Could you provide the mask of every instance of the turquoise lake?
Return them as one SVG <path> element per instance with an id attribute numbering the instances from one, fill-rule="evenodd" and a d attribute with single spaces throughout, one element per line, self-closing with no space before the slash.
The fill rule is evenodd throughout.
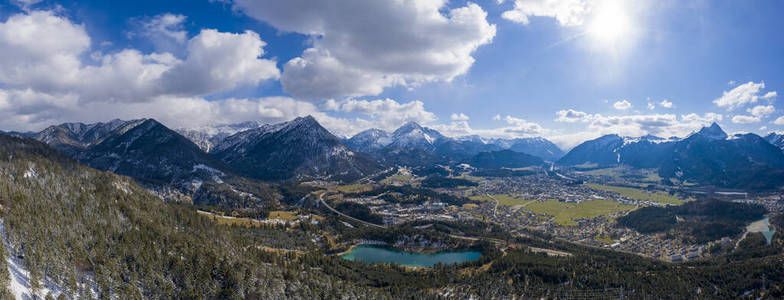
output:
<path id="1" fill-rule="evenodd" d="M 771 240 L 776 231 L 776 228 L 770 225 L 768 217 L 764 218 L 764 219 L 754 222 L 747 226 L 747 232 L 761 232 L 766 239 L 768 245 L 770 245 Z"/>
<path id="2" fill-rule="evenodd" d="M 370 245 L 362 245 L 355 248 L 350 252 L 341 256 L 344 259 L 369 263 L 392 263 L 405 266 L 428 267 L 433 267 L 436 263 L 449 264 L 459 263 L 480 259 L 481 253 L 477 251 L 445 252 L 429 254 L 406 252 L 386 247 Z"/>

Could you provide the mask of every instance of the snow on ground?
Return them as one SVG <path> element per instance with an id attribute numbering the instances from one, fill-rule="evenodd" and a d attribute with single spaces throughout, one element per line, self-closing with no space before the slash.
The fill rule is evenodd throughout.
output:
<path id="1" fill-rule="evenodd" d="M 38 178 L 38 174 L 37 173 L 33 168 L 31 165 L 28 170 L 24 172 L 23 177 L 26 178 L 30 179 L 34 178 Z"/>
<path id="2" fill-rule="evenodd" d="M 221 171 L 211 167 L 207 166 L 203 164 L 196 164 L 198 165 L 194 165 L 192 171 L 190 171 L 194 173 L 198 170 L 204 170 L 210 173 L 219 175 L 220 176 L 225 176 L 225 174 Z"/>
<path id="3" fill-rule="evenodd" d="M 2 236 L 3 245 L 8 250 L 6 260 L 8 267 L 8 271 L 10 274 L 10 282 L 8 288 L 16 299 L 34 299 L 43 298 L 49 293 L 56 298 L 61 294 L 65 292 L 65 290 L 47 278 L 38 293 L 33 294 L 30 283 L 29 272 L 25 266 L 23 259 L 16 256 L 8 245 L 9 245 L 5 231 L 4 222 L 0 222 L 0 233 Z"/>
<path id="4" fill-rule="evenodd" d="M 3 221 L 0 221 L 0 235 L 2 235 L 2 244 L 8 250 L 6 260 L 10 277 L 10 282 L 8 288 L 15 298 L 23 300 L 42 299 L 49 293 L 56 298 L 61 294 L 65 295 L 67 299 L 73 299 L 63 287 L 54 282 L 50 278 L 46 278 L 40 290 L 34 294 L 31 289 L 29 273 L 24 263 L 24 260 L 14 255 L 7 238 Z M 91 290 L 93 295 L 97 295 L 96 285 L 90 281 Z"/>

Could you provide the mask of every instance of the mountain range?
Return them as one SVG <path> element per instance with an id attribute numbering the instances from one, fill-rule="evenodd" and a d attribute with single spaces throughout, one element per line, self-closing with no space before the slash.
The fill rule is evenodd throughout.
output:
<path id="1" fill-rule="evenodd" d="M 453 162 L 466 162 L 479 153 L 491 151 L 510 150 L 538 157 L 542 159 L 553 161 L 563 156 L 563 151 L 551 142 L 541 137 L 531 138 L 503 139 L 484 139 L 476 135 L 453 138 L 445 136 L 434 129 L 425 127 L 413 122 L 408 122 L 391 133 L 378 129 L 369 129 L 343 141 L 347 146 L 353 150 L 367 154 L 383 163 L 413 166 L 417 166 L 437 164 L 447 164 Z"/>
<path id="2" fill-rule="evenodd" d="M 133 177 L 147 184 L 172 188 L 193 199 L 203 199 L 204 193 L 215 196 L 215 188 L 224 191 L 219 198 L 226 199 L 226 193 L 258 197 L 239 188 L 238 178 L 268 181 L 317 179 L 338 180 L 348 182 L 374 174 L 386 167 L 400 165 L 418 168 L 463 163 L 480 168 L 514 168 L 541 164 L 545 161 L 554 161 L 559 166 L 585 168 L 603 168 L 623 165 L 638 168 L 657 169 L 662 178 L 724 187 L 743 188 L 766 188 L 781 185 L 784 167 L 784 155 L 780 147 L 784 144 L 784 136 L 773 133 L 763 138 L 753 134 L 728 135 L 715 123 L 682 139 L 675 137 L 663 138 L 650 135 L 639 137 L 623 137 L 613 134 L 584 142 L 565 154 L 551 142 L 543 138 L 485 139 L 479 136 L 450 137 L 410 121 L 392 132 L 376 129 L 368 129 L 348 139 L 340 139 L 321 126 L 313 117 L 308 116 L 277 124 L 264 124 L 255 121 L 198 128 L 173 130 L 152 119 L 114 120 L 103 123 L 66 123 L 48 127 L 40 132 L 17 134 L 34 138 L 92 167 Z"/>
<path id="3" fill-rule="evenodd" d="M 689 182 L 728 188 L 772 188 L 780 186 L 784 183 L 784 154 L 781 149 L 760 136 L 751 133 L 730 135 L 726 134 L 718 124 L 714 123 L 683 139 L 673 138 L 666 139 L 652 136 L 647 136 L 636 138 L 622 137 L 612 134 L 584 142 L 573 149 L 556 163 L 560 165 L 587 168 L 603 168 L 623 165 L 639 168 L 657 168 L 660 176 L 666 180 L 674 179 L 681 183 Z"/>

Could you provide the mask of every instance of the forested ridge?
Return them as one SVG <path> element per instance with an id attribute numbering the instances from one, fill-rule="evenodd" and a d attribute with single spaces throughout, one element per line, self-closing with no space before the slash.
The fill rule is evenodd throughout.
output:
<path id="1" fill-rule="evenodd" d="M 211 220 L 199 215 L 190 207 L 168 204 L 151 195 L 127 178 L 82 166 L 39 143 L 0 135 L 0 198 L 7 235 L 16 255 L 23 256 L 30 275 L 33 289 L 39 288 L 43 278 L 47 277 L 67 288 L 70 295 L 87 295 L 87 286 L 81 282 L 94 282 L 100 298 L 117 297 L 121 299 L 152 298 L 256 298 L 265 299 L 288 298 L 318 298 L 325 294 L 335 294 L 382 296 L 370 290 L 311 271 L 303 272 L 304 265 L 291 266 L 286 256 L 259 250 L 256 239 L 236 228 L 215 225 Z"/>

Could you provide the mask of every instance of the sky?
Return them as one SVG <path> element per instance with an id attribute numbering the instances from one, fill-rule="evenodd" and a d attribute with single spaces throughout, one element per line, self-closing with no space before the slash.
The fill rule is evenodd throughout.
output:
<path id="1" fill-rule="evenodd" d="M 65 122 L 99 122 L 113 119 L 154 118 L 173 128 L 194 128 L 253 120 L 275 123 L 310 114 L 336 135 L 347 137 L 369 128 L 392 130 L 411 120 L 451 136 L 474 135 L 505 138 L 543 136 L 565 149 L 604 134 L 683 136 L 715 121 L 729 132 L 752 132 L 763 135 L 773 131 L 784 131 L 784 111 L 778 101 L 778 91 L 784 91 L 784 34 L 784 1 L 754 1 L 490 0 L 478 2 L 437 0 L 299 0 L 78 1 L 0 0 L 0 130 L 30 131 Z"/>

